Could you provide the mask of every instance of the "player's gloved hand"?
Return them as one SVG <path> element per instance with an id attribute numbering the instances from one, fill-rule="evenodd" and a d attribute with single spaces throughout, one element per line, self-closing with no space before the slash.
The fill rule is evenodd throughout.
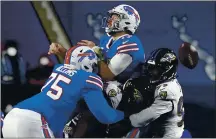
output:
<path id="1" fill-rule="evenodd" d="M 102 61 L 104 60 L 103 52 L 102 54 L 102 49 L 100 47 L 96 46 L 95 46 L 92 48 L 101 62 Z"/>
<path id="2" fill-rule="evenodd" d="M 132 79 L 128 79 L 130 80 L 127 80 L 125 84 L 123 86 L 123 96 L 124 94 L 127 99 L 128 97 L 128 103 L 136 103 L 138 104 L 142 102 L 143 101 L 143 97 L 141 93 L 134 85 L 132 81 Z"/>
<path id="3" fill-rule="evenodd" d="M 133 81 L 133 79 L 128 79 L 130 80 L 127 80 L 125 84 L 124 84 L 122 89 L 123 91 L 122 100 L 119 105 L 125 107 L 121 107 L 127 116 L 128 115 L 129 115 L 139 112 L 141 107 L 142 107 L 143 103 L 143 97 L 141 93 L 136 87 Z"/>

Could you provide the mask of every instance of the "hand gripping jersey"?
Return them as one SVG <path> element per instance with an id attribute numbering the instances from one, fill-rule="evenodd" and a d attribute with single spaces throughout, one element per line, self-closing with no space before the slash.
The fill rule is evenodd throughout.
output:
<path id="1" fill-rule="evenodd" d="M 60 64 L 55 66 L 53 71 L 50 77 L 46 83 L 43 87 L 40 93 L 18 104 L 16 107 L 22 109 L 26 109 L 34 111 L 41 114 L 46 120 L 50 128 L 56 137 L 61 137 L 63 129 L 70 117 L 76 107 L 77 102 L 82 98 L 84 99 L 93 115 L 101 122 L 105 124 L 114 123 L 124 118 L 124 113 L 120 111 L 112 109 L 107 103 L 102 93 L 103 85 L 100 77 L 93 73 L 88 72 L 81 70 L 72 70 L 66 67 L 62 64 Z"/>
<path id="2" fill-rule="evenodd" d="M 105 35 L 105 36 L 101 38 L 100 45 L 101 48 L 106 61 L 109 65 L 110 70 L 115 74 L 118 81 L 122 83 L 123 83 L 132 76 L 132 75 L 135 71 L 139 72 L 141 68 L 140 69 L 139 65 L 144 62 L 144 56 L 145 58 L 144 51 L 141 41 L 134 35 L 130 35 L 126 34 L 124 35 L 119 37 L 118 39 L 114 40 L 113 39 L 111 36 Z M 125 56 L 125 54 L 127 55 L 129 56 Z"/>

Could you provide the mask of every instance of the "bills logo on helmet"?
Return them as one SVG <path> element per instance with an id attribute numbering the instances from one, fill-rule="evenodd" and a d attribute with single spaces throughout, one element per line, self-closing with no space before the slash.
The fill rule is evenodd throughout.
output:
<path id="1" fill-rule="evenodd" d="M 93 60 L 96 56 L 94 52 L 90 50 L 88 50 L 85 52 L 77 55 L 82 57 L 78 60 L 78 62 L 82 62 L 85 57 L 87 56 L 89 59 L 89 60 Z"/>
<path id="2" fill-rule="evenodd" d="M 134 9 L 128 6 L 124 6 L 124 10 L 130 15 L 134 15 L 136 19 L 136 21 L 137 23 L 139 19 L 139 15 L 135 13 Z"/>

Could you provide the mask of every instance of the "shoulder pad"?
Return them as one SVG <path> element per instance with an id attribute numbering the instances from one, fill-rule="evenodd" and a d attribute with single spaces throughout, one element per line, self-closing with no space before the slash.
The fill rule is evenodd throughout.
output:
<path id="1" fill-rule="evenodd" d="M 106 34 L 100 38 L 100 42 L 101 42 L 105 41 L 111 38 L 111 36 L 109 36 Z"/>
<path id="2" fill-rule="evenodd" d="M 135 42 L 135 40 L 134 40 L 132 35 L 129 35 L 127 34 L 119 38 L 120 42 L 121 42 L 120 45 L 122 45 Z"/>
<path id="3" fill-rule="evenodd" d="M 123 40 L 121 41 L 129 40 L 134 36 L 132 35 L 126 34 L 119 38 L 119 39 Z"/>
<path id="4" fill-rule="evenodd" d="M 172 100 L 174 99 L 174 95 L 170 88 L 171 84 L 167 83 L 165 83 L 158 85 L 156 88 L 155 93 L 155 97 L 157 97 L 157 96 L 161 98 L 161 99 Z"/>

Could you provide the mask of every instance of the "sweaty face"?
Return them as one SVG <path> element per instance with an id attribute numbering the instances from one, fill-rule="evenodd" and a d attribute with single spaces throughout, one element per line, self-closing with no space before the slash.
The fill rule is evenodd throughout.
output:
<path id="1" fill-rule="evenodd" d="M 113 28 L 117 26 L 114 24 L 120 21 L 120 19 L 119 15 L 115 14 L 112 14 L 109 18 L 107 22 L 107 27 L 109 28 Z"/>

